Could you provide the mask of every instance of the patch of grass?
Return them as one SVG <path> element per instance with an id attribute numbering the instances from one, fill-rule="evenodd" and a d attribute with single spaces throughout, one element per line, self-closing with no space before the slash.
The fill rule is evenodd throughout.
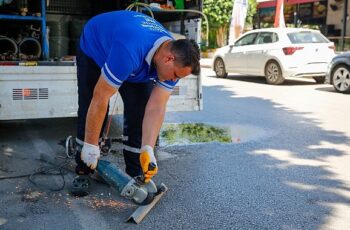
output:
<path id="1" fill-rule="evenodd" d="M 167 144 L 182 143 L 191 142 L 191 143 L 216 141 L 228 143 L 228 142 L 232 142 L 230 134 L 228 129 L 220 128 L 202 123 L 184 123 L 180 124 L 169 124 L 164 126 L 160 136 Z"/>

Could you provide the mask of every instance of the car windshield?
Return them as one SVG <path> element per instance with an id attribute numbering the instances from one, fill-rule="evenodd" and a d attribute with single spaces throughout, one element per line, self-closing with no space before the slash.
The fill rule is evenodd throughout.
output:
<path id="1" fill-rule="evenodd" d="M 296 32 L 288 33 L 287 35 L 290 40 L 293 44 L 308 43 L 328 43 L 329 41 L 319 33 L 310 31 L 304 31 L 302 32 Z"/>

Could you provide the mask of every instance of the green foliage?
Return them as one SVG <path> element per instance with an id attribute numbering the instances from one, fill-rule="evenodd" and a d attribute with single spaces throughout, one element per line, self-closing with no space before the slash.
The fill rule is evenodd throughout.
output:
<path id="1" fill-rule="evenodd" d="M 248 7 L 246 22 L 250 25 L 254 24 L 253 23 L 254 17 L 257 12 L 257 1 L 255 0 L 248 0 L 249 4 L 249 9 Z"/>
<path id="2" fill-rule="evenodd" d="M 184 123 L 177 125 L 169 125 L 165 126 L 161 134 L 161 138 L 163 138 L 168 144 L 172 144 L 186 141 L 191 143 L 202 142 L 218 141 L 221 142 L 232 142 L 230 135 L 228 134 L 228 130 L 221 128 L 219 128 L 201 123 Z"/>
<path id="3" fill-rule="evenodd" d="M 230 23 L 234 0 L 203 0 L 203 13 L 208 17 L 210 33 L 209 34 L 209 48 L 217 48 L 217 41 L 216 39 L 219 28 L 225 28 L 227 34 Z M 249 6 L 246 19 L 247 27 L 250 27 L 253 23 L 254 17 L 257 11 L 257 4 L 256 0 L 248 0 Z M 203 23 L 203 30 L 204 32 L 207 24 Z"/>
<path id="4" fill-rule="evenodd" d="M 228 24 L 230 21 L 232 10 L 233 3 L 232 0 L 204 0 L 203 3 L 203 12 L 208 18 L 209 23 L 209 27 L 210 29 L 215 28 L 217 28 Z"/>
<path id="5" fill-rule="evenodd" d="M 211 29 L 209 32 L 209 40 L 208 49 L 214 49 L 218 47 L 217 45 L 217 41 L 216 39 L 217 33 L 216 29 Z"/>
<path id="6" fill-rule="evenodd" d="M 230 22 L 233 7 L 234 1 L 230 0 L 204 0 L 203 3 L 203 13 L 207 15 L 209 23 L 209 28 L 216 28 L 224 26 L 227 26 Z M 246 21 L 247 23 L 252 24 L 253 22 L 254 15 L 256 14 L 257 10 L 257 4 L 256 0 L 248 0 L 249 4 Z"/>

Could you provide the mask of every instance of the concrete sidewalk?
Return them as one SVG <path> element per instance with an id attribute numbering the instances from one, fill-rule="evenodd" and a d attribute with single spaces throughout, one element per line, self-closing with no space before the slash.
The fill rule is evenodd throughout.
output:
<path id="1" fill-rule="evenodd" d="M 213 62 L 212 58 L 202 58 L 201 57 L 200 62 L 201 67 L 206 68 L 212 68 L 212 60 Z"/>

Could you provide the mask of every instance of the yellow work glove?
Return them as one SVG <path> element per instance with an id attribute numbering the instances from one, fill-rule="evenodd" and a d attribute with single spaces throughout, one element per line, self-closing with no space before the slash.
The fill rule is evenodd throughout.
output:
<path id="1" fill-rule="evenodd" d="M 154 155 L 154 152 L 152 147 L 148 145 L 146 145 L 142 147 L 140 153 L 140 159 L 139 157 L 140 162 L 144 175 L 144 182 L 147 183 L 148 183 L 155 174 L 157 174 L 158 170 L 156 159 Z"/>

